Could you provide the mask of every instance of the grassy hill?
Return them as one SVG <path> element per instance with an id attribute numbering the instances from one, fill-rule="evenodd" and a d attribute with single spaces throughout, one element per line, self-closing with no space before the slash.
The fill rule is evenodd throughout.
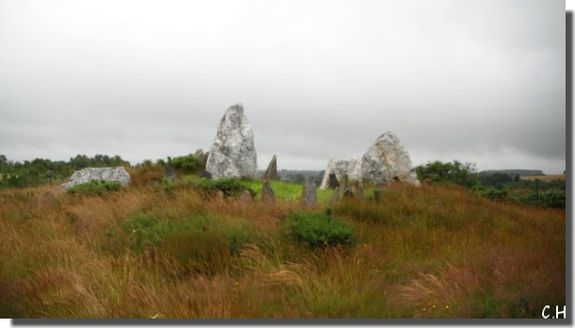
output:
<path id="1" fill-rule="evenodd" d="M 302 185 L 278 182 L 272 184 L 279 199 L 274 203 L 262 203 L 257 194 L 259 181 L 242 182 L 256 191 L 255 202 L 246 202 L 234 197 L 214 197 L 184 182 L 150 187 L 133 187 L 96 196 L 59 192 L 53 186 L 0 191 L 0 317 L 81 318 L 509 318 L 539 318 L 544 304 L 565 304 L 565 211 L 490 201 L 462 188 L 442 186 L 411 187 L 397 184 L 377 191 L 367 190 L 365 199 L 346 200 L 327 210 L 330 191 L 319 192 L 320 205 L 311 209 L 302 209 L 298 202 Z M 327 213 L 328 220 L 320 229 L 334 229 L 334 234 L 350 228 L 353 233 L 353 242 L 339 246 L 313 247 L 294 236 L 293 215 L 319 217 Z M 320 231 L 313 227 L 303 226 L 303 233 Z"/>

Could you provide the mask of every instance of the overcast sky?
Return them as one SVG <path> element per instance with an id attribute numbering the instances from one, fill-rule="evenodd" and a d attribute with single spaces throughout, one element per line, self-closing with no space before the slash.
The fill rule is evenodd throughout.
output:
<path id="1" fill-rule="evenodd" d="M 61 1 L 0 0 L 0 153 L 14 160 L 45 158 L 66 160 L 77 154 L 118 154 L 132 162 L 193 153 L 197 148 L 210 149 L 221 116 L 230 105 L 242 103 L 254 131 L 259 168 L 264 170 L 272 155 L 277 153 L 279 169 L 323 169 L 330 157 L 344 159 L 361 155 L 386 129 L 395 133 L 403 142 L 416 166 L 432 160 L 475 162 L 480 170 L 514 168 L 541 169 L 548 173 L 561 173 L 565 168 L 565 5 L 563 0 L 366 0 L 227 0 L 165 1 L 124 0 Z"/>

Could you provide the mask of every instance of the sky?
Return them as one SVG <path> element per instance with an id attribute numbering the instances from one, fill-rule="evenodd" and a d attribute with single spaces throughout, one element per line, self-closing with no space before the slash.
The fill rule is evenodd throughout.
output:
<path id="1" fill-rule="evenodd" d="M 193 153 L 197 148 L 210 149 L 220 119 L 228 107 L 241 102 L 254 131 L 259 169 L 264 169 L 274 153 L 278 156 L 278 169 L 324 169 L 330 158 L 344 159 L 361 156 L 382 132 L 391 131 L 401 139 L 415 166 L 434 160 L 476 163 L 478 169 L 542 169 L 546 174 L 562 173 L 565 168 L 565 2 L 560 0 L 359 0 L 68 0 L 0 0 L 0 153 L 13 160 L 49 159 L 66 160 L 78 154 L 117 154 L 133 163 Z"/>

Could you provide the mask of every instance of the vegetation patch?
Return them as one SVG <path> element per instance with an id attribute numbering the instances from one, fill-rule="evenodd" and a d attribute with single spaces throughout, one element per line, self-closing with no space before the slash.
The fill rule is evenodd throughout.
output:
<path id="1" fill-rule="evenodd" d="M 101 195 L 108 192 L 115 191 L 122 189 L 122 185 L 118 182 L 114 181 L 92 180 L 92 181 L 86 183 L 78 184 L 68 189 L 67 188 L 67 193 L 71 194 L 92 195 Z"/>
<path id="2" fill-rule="evenodd" d="M 194 178 L 189 178 L 190 184 L 203 193 L 212 194 L 215 192 L 220 191 L 224 194 L 225 197 L 236 196 L 242 192 L 246 190 L 254 197 L 256 193 L 254 190 L 247 186 L 238 179 L 234 178 L 224 178 L 212 180 L 208 179 Z"/>
<path id="3" fill-rule="evenodd" d="M 329 213 L 303 212 L 291 213 L 287 218 L 287 222 L 291 236 L 296 240 L 307 244 L 313 248 L 341 245 L 348 246 L 353 245 L 356 239 L 352 227 L 340 218 L 334 217 Z"/>

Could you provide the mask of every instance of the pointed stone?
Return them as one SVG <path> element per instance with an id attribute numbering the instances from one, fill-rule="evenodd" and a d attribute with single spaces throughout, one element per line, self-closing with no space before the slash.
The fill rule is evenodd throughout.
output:
<path id="1" fill-rule="evenodd" d="M 273 156 L 264 174 L 263 179 L 266 180 L 276 180 L 278 179 L 277 170 L 277 160 L 276 155 L 273 155 Z"/>
<path id="2" fill-rule="evenodd" d="M 214 179 L 225 177 L 248 178 L 255 178 L 257 166 L 257 156 L 254 144 L 254 136 L 249 122 L 244 112 L 244 107 L 240 104 L 229 107 L 220 122 L 216 136 L 207 158 L 206 169 Z"/>
<path id="3" fill-rule="evenodd" d="M 275 195 L 273 190 L 268 180 L 265 180 L 262 186 L 261 196 L 262 200 L 262 202 L 275 202 Z"/>
<path id="4" fill-rule="evenodd" d="M 310 177 L 308 177 L 305 182 L 304 185 L 301 202 L 304 206 L 311 207 L 315 205 L 316 201 L 316 186 L 314 180 Z"/>

